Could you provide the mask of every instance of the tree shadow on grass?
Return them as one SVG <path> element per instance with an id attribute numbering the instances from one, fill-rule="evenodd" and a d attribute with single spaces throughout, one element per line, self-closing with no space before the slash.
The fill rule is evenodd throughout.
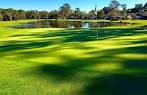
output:
<path id="1" fill-rule="evenodd" d="M 118 71 L 115 72 L 117 73 L 110 74 L 112 73 L 108 73 L 108 75 L 102 77 L 98 77 L 92 78 L 91 83 L 86 86 L 84 90 L 84 94 L 82 95 L 146 95 L 147 93 L 146 88 L 147 90 L 147 59 L 144 58 L 146 57 L 142 57 L 137 59 L 136 58 L 137 54 L 139 54 L 147 55 L 147 46 L 135 46 L 133 47 L 124 48 L 118 49 L 113 49 L 102 51 L 102 52 L 106 54 L 98 58 L 102 59 L 105 58 L 109 60 L 118 59 L 120 58 L 121 59 L 120 63 L 122 64 L 124 68 L 122 70 Z M 135 54 L 136 54 L 136 56 L 134 55 L 134 57 L 133 59 L 128 56 L 127 58 L 119 57 L 116 56 L 121 54 Z M 140 41 L 143 42 L 145 41 Z"/>
<path id="2" fill-rule="evenodd" d="M 41 42 L 33 42 L 29 43 L 28 41 L 28 43 L 14 44 L 8 44 L 0 46 L 0 52 L 7 52 L 19 50 L 31 49 L 35 48 L 39 48 L 48 46 L 53 42 L 45 41 L 46 42 L 43 41 Z"/>
<path id="3" fill-rule="evenodd" d="M 34 73 L 38 75 L 43 75 L 43 76 L 51 78 L 52 80 L 56 80 L 57 82 L 64 81 L 68 82 L 69 81 L 72 79 L 76 79 L 73 77 L 75 77 L 79 78 L 77 76 L 78 73 L 78 75 L 83 72 L 85 72 L 84 66 L 85 67 L 89 67 L 87 66 L 95 65 L 93 64 L 95 63 L 91 64 L 92 61 L 90 59 L 92 58 L 85 58 L 75 59 L 70 57 L 66 57 L 62 56 L 62 59 L 66 58 L 65 59 L 67 60 L 63 60 L 65 61 L 60 63 L 61 64 L 49 64 L 51 63 L 46 64 L 42 64 L 38 66 L 38 67 L 34 70 L 38 72 Z M 95 59 L 92 60 L 95 61 Z"/>
<path id="4" fill-rule="evenodd" d="M 71 68 L 65 66 L 59 65 L 43 65 L 38 68 L 40 74 L 42 74 L 48 77 L 49 75 L 52 79 L 53 77 L 53 80 L 59 81 L 63 81 L 69 79 L 69 77 L 72 77 L 70 76 L 74 74 L 74 73 L 71 69 Z"/>
<path id="5" fill-rule="evenodd" d="M 134 59 L 130 60 L 126 60 L 124 61 L 125 67 L 131 69 L 131 68 L 135 69 L 139 69 L 144 71 L 145 69 L 147 71 L 147 59 Z M 147 73 L 147 72 L 146 72 L 146 73 Z"/>
<path id="6" fill-rule="evenodd" d="M 64 59 L 63 63 L 56 65 L 52 64 L 48 63 L 50 64 L 39 65 L 33 72 L 29 72 L 31 76 L 32 75 L 42 76 L 42 78 L 52 78 L 52 79 L 60 82 L 63 81 L 69 82 L 71 80 L 75 80 L 73 81 L 77 82 L 78 78 L 82 77 L 84 81 L 85 80 L 89 81 L 89 83 L 85 83 L 86 86 L 82 90 L 82 94 L 85 95 L 146 95 L 147 93 L 146 89 L 147 87 L 147 78 L 146 74 L 147 70 L 147 60 L 140 58 L 141 59 L 136 59 L 117 57 L 117 55 L 122 54 L 130 54 L 134 53 L 147 54 L 147 48 L 144 44 L 144 46 L 134 46 L 125 48 L 111 49 L 98 51 L 98 50 L 88 53 L 89 55 L 93 55 L 94 57 L 74 59 L 70 57 L 65 57 L 61 58 Z M 96 30 L 92 29 L 88 30 L 80 29 L 82 30 L 66 30 L 59 32 L 55 32 L 43 34 L 33 35 L 38 38 L 58 37 L 62 37 L 65 39 L 59 43 L 57 44 L 74 42 L 78 43 L 92 41 L 96 41 L 97 36 L 97 32 L 99 32 L 99 41 L 114 38 L 125 36 L 132 36 L 142 34 L 147 34 L 147 32 L 146 31 L 142 32 L 138 32 L 134 29 L 100 29 Z M 46 40 L 44 41 L 32 42 L 17 44 L 13 44 L 9 43 L 5 45 L 1 45 L 0 47 L 0 51 L 1 53 L 19 50 L 23 50 L 39 48 L 46 47 L 50 45 L 54 45 L 55 43 L 51 41 Z M 95 64 L 103 64 L 111 62 L 116 64 L 118 64 L 114 62 L 120 59 L 119 63 L 123 64 L 123 69 L 114 71 L 112 73 L 108 71 L 104 72 L 98 69 L 96 71 L 89 67 L 91 67 L 95 66 Z M 145 44 L 146 44 L 146 40 L 141 40 L 139 41 L 132 41 L 134 42 L 129 41 L 132 45 L 140 43 Z M 96 73 L 100 73 L 105 76 L 98 77 Z M 85 50 L 92 49 L 94 48 L 81 48 Z M 58 51 L 55 49 L 51 50 L 54 51 Z M 88 68 L 90 69 L 88 70 L 84 68 Z M 128 69 L 130 72 L 126 72 Z M 60 51 L 60 47 L 56 47 L 59 48 Z M 92 77 L 87 77 L 90 76 Z"/>
<path id="7" fill-rule="evenodd" d="M 146 31 L 142 31 L 141 33 L 136 30 L 136 28 L 132 28 L 128 29 L 73 29 L 75 30 L 69 29 L 62 30 L 59 32 L 60 31 L 56 32 L 50 32 L 43 34 L 37 36 L 41 38 L 52 37 L 62 37 L 64 38 L 63 42 L 80 42 L 95 41 L 97 40 L 98 41 L 107 39 L 120 37 L 125 36 L 130 36 L 142 34 L 147 34 L 147 32 Z"/>
<path id="8" fill-rule="evenodd" d="M 97 62 L 97 64 L 101 64 L 105 63 L 105 57 L 104 59 L 100 58 L 104 62 L 99 61 L 99 57 L 96 61 L 96 57 L 95 58 L 83 59 L 79 59 L 71 60 L 62 64 L 55 65 L 51 64 L 40 65 L 36 70 L 38 72 L 34 72 L 34 74 L 41 75 L 45 76 L 41 78 L 47 78 L 48 81 L 48 77 L 54 81 L 55 81 L 60 84 L 60 83 L 64 82 L 65 83 L 69 83 L 72 81 L 76 82 L 80 79 L 84 80 L 80 82 L 87 81 L 88 81 L 83 89 L 81 89 L 81 93 L 78 95 L 146 95 L 147 93 L 146 89 L 147 87 L 147 75 L 146 77 L 147 71 L 147 60 L 124 60 L 121 64 L 123 65 L 123 69 L 117 70 L 112 71 L 112 73 L 108 71 L 103 71 L 99 70 L 99 68 L 95 71 L 90 67 L 96 65 L 93 63 L 92 64 L 92 60 L 95 60 L 94 62 Z M 109 59 L 115 59 L 114 57 L 108 56 L 112 58 Z M 99 76 L 98 73 L 102 75 L 103 76 Z M 90 69 L 84 69 L 85 67 Z M 109 61 L 108 64 L 109 66 Z M 120 67 L 115 67 L 118 68 Z"/>
<path id="9" fill-rule="evenodd" d="M 109 75 L 101 77 L 93 78 L 95 79 L 91 80 L 91 84 L 90 84 L 86 87 L 83 95 L 146 95 L 147 93 L 146 88 L 147 90 L 147 77 L 141 77 L 136 74 L 134 75 L 128 75 L 130 76 L 123 74 L 125 75 L 121 74 L 123 75 L 116 74 L 112 74 L 110 75 Z"/>
<path id="10" fill-rule="evenodd" d="M 59 31 L 48 32 L 41 34 L 42 33 L 34 34 L 29 34 L 33 37 L 38 38 L 43 38 L 58 37 L 62 37 L 63 39 L 64 40 L 56 39 L 56 38 L 53 40 L 45 40 L 33 42 L 17 41 L 8 41 L 5 45 L 1 45 L 0 48 L 0 52 L 5 52 L 5 51 L 9 52 L 10 51 L 21 50 L 37 48 L 40 48 L 57 44 L 60 44 L 73 42 L 77 43 L 93 41 L 99 41 L 107 39 L 115 38 L 125 36 L 130 36 L 143 34 L 147 34 L 147 32 L 145 31 L 139 32 L 135 30 L 137 29 L 76 29 L 74 30 L 70 29 L 67 29 Z M 135 43 L 143 43 L 139 41 Z M 25 35 L 18 35 L 19 37 Z M 146 42 L 146 40 L 142 41 L 145 42 Z M 28 33 L 27 37 L 29 35 Z M 18 43 L 20 44 L 17 44 Z"/>
<path id="11" fill-rule="evenodd" d="M 59 83 L 63 82 L 63 81 L 68 83 L 73 79 L 76 83 L 79 78 L 81 78 L 88 81 L 85 85 L 85 86 L 81 91 L 80 95 L 146 95 L 147 93 L 146 89 L 147 89 L 147 63 L 147 59 L 141 58 L 137 59 L 133 58 L 133 59 L 128 57 L 127 59 L 126 59 L 122 57 L 118 57 L 117 55 L 124 54 L 130 54 L 134 53 L 147 54 L 146 49 L 147 51 L 147 46 L 136 46 L 132 47 L 129 47 L 116 49 L 112 49 L 94 52 L 90 55 L 95 55 L 95 57 L 81 58 L 77 59 L 73 59 L 70 57 L 64 57 L 65 61 L 63 63 L 55 65 L 49 64 L 41 65 L 35 70 L 40 72 L 34 74 L 40 75 L 44 74 L 43 75 L 59 82 Z M 107 71 L 99 70 L 99 68 L 95 70 L 90 67 L 96 66 L 94 65 L 96 64 L 100 64 L 102 65 L 108 63 L 109 67 L 109 63 L 113 63 L 116 64 L 120 63 L 123 67 L 122 69 L 114 70 Z M 115 60 L 119 60 L 118 63 L 115 63 Z M 97 75 L 99 72 L 102 76 Z M 100 52 L 104 53 L 102 55 L 98 55 L 102 53 Z M 85 68 L 89 68 L 90 69 L 85 69 Z"/>

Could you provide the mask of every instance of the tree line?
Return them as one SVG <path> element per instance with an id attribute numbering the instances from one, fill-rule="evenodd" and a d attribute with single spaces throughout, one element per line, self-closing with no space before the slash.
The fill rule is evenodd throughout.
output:
<path id="1" fill-rule="evenodd" d="M 126 19 L 128 14 L 134 14 L 134 15 L 138 13 L 147 13 L 147 3 L 143 5 L 144 4 L 136 4 L 134 8 L 130 9 L 127 9 L 127 5 L 125 4 L 120 4 L 118 0 L 112 0 L 108 6 L 101 9 L 102 10 L 97 11 L 96 8 L 87 13 L 88 12 L 82 11 L 81 12 L 80 8 L 77 8 L 73 10 L 70 4 L 65 4 L 62 6 L 57 10 L 53 10 L 49 12 L 47 11 L 43 11 L 31 10 L 27 11 L 23 10 L 15 10 L 11 8 L 5 9 L 0 8 L 0 20 L 3 21 L 19 20 L 30 19 L 108 19 L 114 17 L 121 17 L 121 19 Z"/>

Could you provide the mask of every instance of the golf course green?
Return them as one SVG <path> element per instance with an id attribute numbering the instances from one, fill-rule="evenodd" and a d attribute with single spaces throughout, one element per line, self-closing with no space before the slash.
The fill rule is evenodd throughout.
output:
<path id="1" fill-rule="evenodd" d="M 0 95 L 147 95 L 147 21 L 143 20 L 126 20 L 121 22 L 125 22 L 136 23 L 131 25 L 118 26 L 114 26 L 99 28 L 91 28 L 87 29 L 77 28 L 73 29 L 65 28 L 29 28 L 23 29 L 11 28 L 10 26 L 18 25 L 24 23 L 38 21 L 36 20 L 22 20 L 18 21 L 10 21 L 0 22 Z M 98 20 L 88 21 L 91 22 L 99 22 Z"/>

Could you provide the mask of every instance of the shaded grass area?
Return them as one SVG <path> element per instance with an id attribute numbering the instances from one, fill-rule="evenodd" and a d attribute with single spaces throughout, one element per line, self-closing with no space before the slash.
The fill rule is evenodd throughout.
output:
<path id="1" fill-rule="evenodd" d="M 0 95 L 52 95 L 147 95 L 146 87 L 147 89 L 147 41 L 147 29 L 140 27 L 142 28 L 118 29 L 8 29 L 4 28 L 0 30 L 0 61 L 1 59 L 0 66 Z"/>

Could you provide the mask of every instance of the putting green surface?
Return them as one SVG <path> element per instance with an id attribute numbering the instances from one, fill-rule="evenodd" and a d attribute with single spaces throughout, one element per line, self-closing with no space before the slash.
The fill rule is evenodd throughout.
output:
<path id="1" fill-rule="evenodd" d="M 147 21 L 135 21 L 140 24 L 136 26 L 122 27 L 124 28 L 118 26 L 109 28 L 97 29 L 62 29 L 64 28 L 56 29 L 58 28 L 51 29 L 47 28 L 33 29 L 17 29 L 7 28 L 6 26 L 14 25 L 27 22 L 29 21 L 16 21 L 12 22 L 0 22 L 0 87 L 0 95 L 147 95 L 147 29 L 142 26 L 147 25 Z"/>

